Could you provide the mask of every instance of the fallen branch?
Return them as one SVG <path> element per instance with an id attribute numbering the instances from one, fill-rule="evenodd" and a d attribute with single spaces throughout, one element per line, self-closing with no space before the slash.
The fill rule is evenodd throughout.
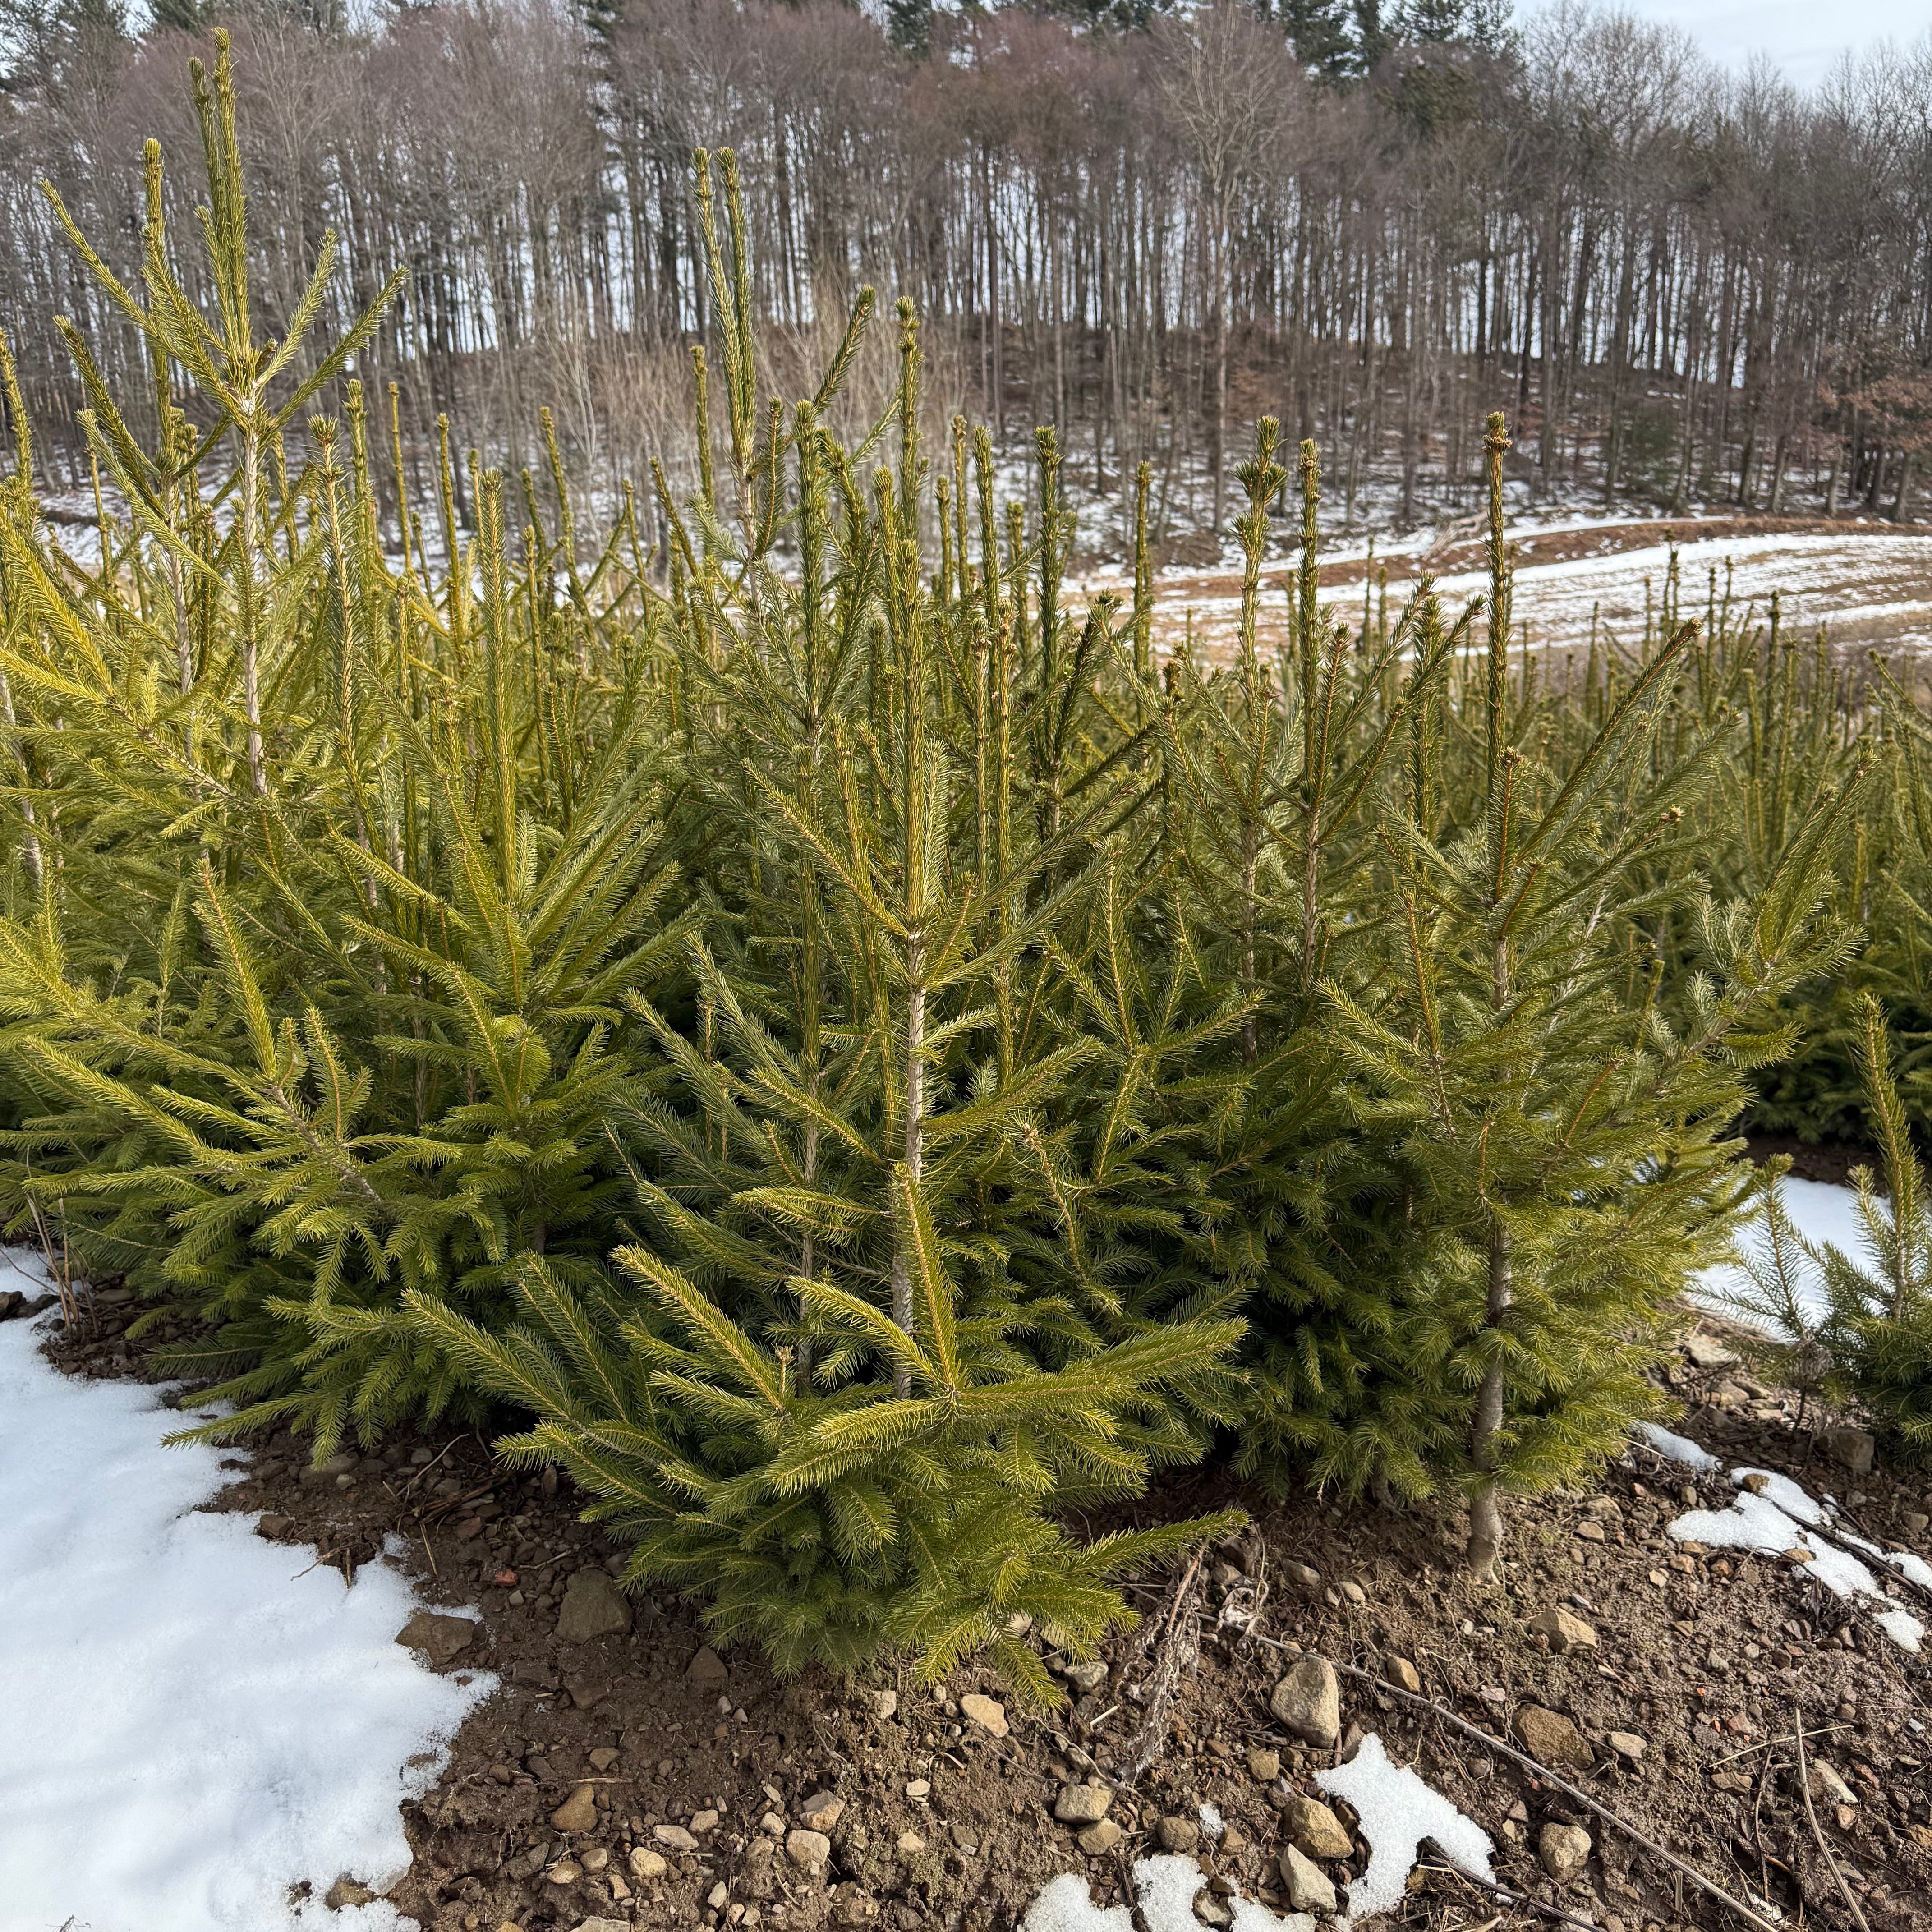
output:
<path id="1" fill-rule="evenodd" d="M 1339 1672 L 1370 1684 L 1378 1692 L 1429 1712 L 1457 1730 L 1521 1766 L 1618 1830 L 1633 1843 L 1654 1856 L 1698 1888 L 1762 1932 L 1779 1932 L 1772 1922 L 1741 1901 L 1579 1787 L 1563 1779 L 1532 1756 L 1465 1720 L 1437 1701 L 1384 1682 L 1370 1672 L 1346 1663 L 1332 1665 Z M 1288 1654 L 1291 1647 L 1267 1636 L 1258 1636 L 1257 1641 Z"/>
<path id="2" fill-rule="evenodd" d="M 1594 1922 L 1552 1906 L 1454 1865 L 1424 1864 L 1420 1868 L 1432 1874 L 1451 1874 L 1484 1889 L 1500 1902 L 1512 1908 L 1526 1910 L 1562 1923 L 1582 1928 L 1583 1932 L 1600 1932 Z M 1492 1927 L 1500 1922 L 1493 1918 L 1488 1923 Z"/>
<path id="3" fill-rule="evenodd" d="M 1834 1856 L 1820 1824 L 1813 1802 L 1804 1743 L 1804 1724 L 1802 1708 L 1795 1707 L 1798 1765 L 1804 1808 L 1820 1851 L 1839 1892 L 1861 1932 L 1871 1932 L 1867 1919 Z"/>
<path id="4" fill-rule="evenodd" d="M 1164 1748 L 1173 1703 L 1182 1674 L 1198 1660 L 1199 1648 L 1192 1604 L 1199 1588 L 1202 1557 L 1198 1552 L 1177 1582 L 1159 1635 L 1148 1646 L 1154 1652 L 1154 1664 L 1142 1700 L 1144 1715 L 1140 1729 L 1126 1749 L 1126 1762 L 1120 1782 L 1128 1789 L 1136 1786 Z"/>

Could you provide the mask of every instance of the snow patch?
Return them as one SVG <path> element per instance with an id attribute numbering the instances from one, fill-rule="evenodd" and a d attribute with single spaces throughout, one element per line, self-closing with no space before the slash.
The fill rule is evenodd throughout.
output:
<path id="1" fill-rule="evenodd" d="M 1670 1460 L 1700 1472 L 1713 1472 L 1722 1466 L 1720 1460 L 1693 1442 L 1650 1422 L 1640 1422 L 1635 1425 L 1635 1432 L 1658 1453 Z"/>
<path id="2" fill-rule="evenodd" d="M 1916 1654 L 1919 1652 L 1926 1628 L 1920 1620 L 1902 1608 L 1894 1608 L 1877 1614 L 1874 1621 L 1901 1648 Z"/>
<path id="3" fill-rule="evenodd" d="M 303 1550 L 258 1538 L 252 1515 L 201 1510 L 230 1480 L 215 1447 L 163 1448 L 161 1438 L 182 1422 L 151 1385 L 69 1378 L 39 1354 L 39 1324 L 0 1326 L 0 1658 L 12 1687 L 0 1743 L 0 1932 L 285 1932 L 285 1928 L 383 1932 L 409 1924 L 386 1902 L 327 1913 L 320 1895 L 344 1874 L 379 1889 L 401 1876 L 411 1858 L 398 1807 L 433 1785 L 457 1726 L 496 1684 L 487 1674 L 437 1676 L 394 1640 L 418 1603 L 404 1576 L 381 1562 L 359 1568 L 352 1587 Z M 46 1280 L 17 1252 L 3 1264 L 40 1292 Z M 305 1881 L 314 1895 L 296 1906 L 289 1889 Z"/>
<path id="4" fill-rule="evenodd" d="M 1779 1472 L 1754 1467 L 1738 1466 L 1732 1470 L 1730 1480 L 1734 1486 L 1743 1488 L 1750 1478 L 1761 1479 L 1752 1486 L 1785 1515 L 1798 1523 L 1822 1528 L 1827 1526 L 1833 1512 L 1828 1496 L 1822 1504 L 1794 1480 Z"/>
<path id="5" fill-rule="evenodd" d="M 1493 1882 L 1492 1842 L 1486 1833 L 1410 1768 L 1391 1764 L 1377 1733 L 1364 1737 L 1352 1760 L 1316 1774 L 1316 1783 L 1327 1794 L 1342 1797 L 1354 1808 L 1371 1850 L 1368 1867 L 1348 1888 L 1349 1916 L 1354 1918 L 1390 1911 L 1400 1904 L 1424 1839 L 1432 1840 L 1450 1862 L 1473 1877 Z"/>
<path id="6" fill-rule="evenodd" d="M 1932 1580 L 1932 1569 L 1911 1552 L 1891 1552 L 1836 1526 L 1837 1510 L 1828 1495 L 1822 1502 L 1791 1479 L 1776 1472 L 1739 1466 L 1730 1472 L 1730 1481 L 1742 1491 L 1727 1510 L 1690 1511 L 1669 1524 L 1666 1533 L 1674 1540 L 1777 1556 L 1799 1547 L 1810 1552 L 1812 1560 L 1802 1567 L 1833 1593 L 1864 1608 L 1884 1633 L 1903 1648 L 1916 1654 L 1925 1630 L 1918 1618 L 1893 1604 L 1873 1572 L 1850 1550 L 1860 1550 L 1916 1582 Z M 1714 1468 L 1718 1461 L 1694 1444 L 1684 1443 Z M 1838 1542 L 1822 1533 L 1828 1527 Z"/>
<path id="7" fill-rule="evenodd" d="M 1198 1808 L 1198 1821 L 1203 1834 L 1212 1841 L 1219 1841 L 1225 1831 L 1225 1820 L 1219 1808 L 1210 1802 L 1204 1802 Z"/>

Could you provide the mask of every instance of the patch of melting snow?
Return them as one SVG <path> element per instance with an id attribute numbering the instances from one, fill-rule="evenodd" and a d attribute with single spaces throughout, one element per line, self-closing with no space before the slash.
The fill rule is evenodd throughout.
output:
<path id="1" fill-rule="evenodd" d="M 1636 1424 L 1636 1432 L 1653 1450 L 1668 1460 L 1700 1472 L 1714 1472 L 1721 1466 L 1720 1460 L 1689 1439 L 1647 1421 Z"/>
<path id="2" fill-rule="evenodd" d="M 1852 1550 L 1861 1550 L 1912 1581 L 1932 1589 L 1932 1567 L 1910 1552 L 1888 1551 L 1839 1527 L 1835 1505 L 1828 1494 L 1820 1501 L 1792 1479 L 1777 1472 L 1742 1466 L 1730 1471 L 1730 1481 L 1742 1492 L 1726 1510 L 1693 1510 L 1672 1521 L 1666 1532 L 1672 1539 L 1777 1556 L 1801 1547 L 1811 1553 L 1804 1570 L 1834 1594 L 1860 1606 L 1893 1642 L 1909 1652 L 1918 1653 L 1925 1630 L 1921 1619 L 1891 1601 L 1889 1592 Z M 1720 1462 L 1697 1445 L 1647 1424 L 1639 1424 L 1636 1432 L 1660 1453 L 1694 1468 L 1715 1470 Z"/>
<path id="3" fill-rule="evenodd" d="M 1214 1841 L 1218 1841 L 1222 1836 L 1226 1828 L 1224 1818 L 1218 1808 L 1210 1802 L 1204 1802 L 1198 1808 L 1198 1821 L 1204 1834 Z"/>
<path id="4" fill-rule="evenodd" d="M 1431 1840 L 1453 1864 L 1478 1880 L 1493 1882 L 1492 1842 L 1486 1833 L 1410 1768 L 1391 1764 L 1377 1734 L 1364 1736 L 1352 1760 L 1316 1774 L 1316 1783 L 1327 1794 L 1342 1797 L 1353 1807 L 1372 1850 L 1366 1870 L 1348 1888 L 1349 1916 L 1352 1919 L 1390 1911 L 1403 1900 L 1408 1874 L 1416 1862 L 1423 1840 Z"/>
<path id="5" fill-rule="evenodd" d="M 1364 1737 L 1349 1762 L 1317 1774 L 1316 1782 L 1325 1792 L 1344 1798 L 1355 1809 L 1371 1853 L 1366 1870 L 1348 1889 L 1348 1910 L 1332 1922 L 1341 1928 L 1392 1910 L 1405 1898 L 1407 1880 L 1425 1840 L 1432 1842 L 1453 1864 L 1474 1876 L 1493 1882 L 1492 1842 L 1486 1833 L 1412 1770 L 1390 1762 L 1378 1735 Z M 1136 1906 L 1096 1905 L 1086 1880 L 1072 1874 L 1057 1876 L 1036 1895 L 1022 1923 L 1022 1932 L 1135 1932 L 1135 1909 L 1149 1932 L 1200 1932 L 1192 1903 L 1208 1879 L 1195 1858 L 1180 1854 L 1139 1858 L 1132 1867 Z M 1223 1901 L 1232 1914 L 1232 1932 L 1315 1932 L 1316 1921 L 1308 1912 L 1279 1913 L 1237 1892 Z M 1202 1824 L 1215 1837 L 1226 1827 L 1217 1808 L 1205 1804 L 1201 1808 Z"/>
<path id="6" fill-rule="evenodd" d="M 229 1481 L 218 1448 L 161 1444 L 182 1420 L 152 1386 L 60 1375 L 40 1354 L 38 1323 L 0 1326 L 0 1656 L 14 1696 L 0 1732 L 0 1932 L 284 1932 L 327 1924 L 340 1932 L 390 1932 L 407 1922 L 386 1902 L 327 1912 L 321 1895 L 343 1875 L 380 1888 L 400 1876 L 411 1860 L 398 1806 L 432 1786 L 458 1725 L 496 1681 L 483 1673 L 437 1676 L 394 1640 L 417 1604 L 405 1577 L 386 1562 L 360 1566 L 352 1588 L 308 1550 L 259 1538 L 252 1514 L 202 1509 Z M 0 1254 L 0 1278 L 46 1286 L 25 1256 Z M 292 1905 L 290 1890 L 306 1881 L 314 1895 Z"/>

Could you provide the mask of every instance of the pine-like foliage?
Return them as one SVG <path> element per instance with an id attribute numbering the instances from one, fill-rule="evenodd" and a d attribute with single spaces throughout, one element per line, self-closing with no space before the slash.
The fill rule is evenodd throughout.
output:
<path id="1" fill-rule="evenodd" d="M 1710 1256 L 1746 1185 L 1727 1134 L 1747 1098 L 1746 1073 L 1789 1046 L 1776 1003 L 1803 977 L 1843 958 L 1844 937 L 1816 915 L 1828 879 L 1821 865 L 1842 800 L 1822 804 L 1791 841 L 1756 898 L 1720 907 L 1704 894 L 1679 848 L 1686 805 L 1706 782 L 1713 736 L 1660 754 L 1661 696 L 1694 633 L 1687 625 L 1637 668 L 1592 731 L 1565 744 L 1522 742 L 1508 658 L 1510 584 L 1501 520 L 1502 418 L 1490 421 L 1492 577 L 1484 693 L 1473 720 L 1483 788 L 1442 802 L 1419 786 L 1410 815 L 1388 826 L 1396 916 L 1382 928 L 1385 964 L 1374 998 L 1333 988 L 1340 1044 L 1357 1075 L 1356 1108 L 1405 1178 L 1405 1213 L 1418 1232 L 1397 1309 L 1384 1432 L 1421 1452 L 1398 1471 L 1416 1480 L 1432 1466 L 1456 1469 L 1470 1501 L 1472 1567 L 1492 1574 L 1502 1542 L 1500 1498 L 1570 1480 L 1613 1448 L 1654 1395 L 1642 1373 L 1654 1357 L 1653 1324 L 1690 1269 Z M 1668 1002 L 1634 942 L 1667 910 L 1697 932 L 1700 968 Z"/>
<path id="2" fill-rule="evenodd" d="M 1488 609 L 1448 619 L 1431 593 L 1351 625 L 1320 604 L 1316 452 L 1300 452 L 1300 557 L 1279 652 L 1262 644 L 1264 574 L 1288 471 L 1271 419 L 1244 471 L 1242 623 L 1232 662 L 1157 649 L 1142 476 L 1133 598 L 1074 598 L 1056 438 L 1040 432 L 1033 510 L 998 501 L 990 440 L 956 420 L 948 448 L 922 449 L 917 322 L 901 305 L 890 399 L 864 421 L 843 392 L 869 337 L 868 291 L 809 399 L 766 392 L 734 162 L 697 158 L 710 340 L 693 358 L 699 483 L 584 529 L 552 436 L 544 486 L 440 452 L 428 515 L 413 507 L 393 396 L 379 485 L 364 399 L 344 374 L 370 324 L 318 352 L 311 292 L 270 340 L 256 321 L 226 52 L 196 83 L 209 176 L 204 261 L 192 271 L 160 224 L 160 158 L 151 152 L 143 279 L 124 287 L 76 233 L 82 261 L 149 350 L 150 393 L 114 398 L 74 334 L 101 490 L 91 545 L 47 520 L 19 387 L 2 368 L 16 454 L 0 496 L 0 729 L 11 764 L 0 822 L 0 1211 L 59 1227 L 86 1268 L 132 1284 L 176 1366 L 237 1406 L 218 1433 L 292 1419 L 326 1456 L 343 1436 L 456 1408 L 520 1457 L 560 1462 L 634 1546 L 632 1577 L 664 1579 L 789 1667 L 908 1648 L 933 1672 L 980 1648 L 1045 1695 L 1016 1612 L 1082 1650 L 1126 1614 L 1112 1579 L 1198 1545 L 1214 1522 L 1079 1542 L 1064 1522 L 1223 1444 L 1258 1478 L 1471 1499 L 1479 1562 L 1494 1561 L 1499 1497 L 1570 1478 L 1653 1400 L 1642 1375 L 1661 1302 L 1720 1242 L 1747 1186 L 1728 1132 L 1757 1072 L 1797 1038 L 1785 1001 L 1828 1001 L 1871 869 L 1849 686 L 1714 611 L 1562 673 L 1515 649 L 1498 497 Z M 1916 707 L 1894 693 L 1882 771 L 1915 770 Z M 1916 942 L 1914 884 L 1882 896 L 1891 932 Z M 1797 1083 L 1808 1106 L 1833 1079 L 1828 1036 Z M 1887 941 L 1869 970 L 1910 975 L 1913 955 Z"/>
<path id="3" fill-rule="evenodd" d="M 289 1415 L 312 1430 L 321 1456 L 352 1425 L 366 1438 L 398 1416 L 465 1400 L 445 1360 L 392 1317 L 405 1286 L 497 1319 L 520 1255 L 602 1262 L 625 1180 L 601 1125 L 637 1072 L 621 999 L 681 962 L 680 869 L 666 845 L 664 747 L 646 699 L 643 653 L 611 633 L 638 607 L 622 525 L 586 579 L 528 514 L 520 572 L 510 555 L 500 478 L 472 476 L 473 529 L 460 530 L 445 469 L 446 572 L 432 580 L 414 519 L 384 550 L 359 394 L 350 386 L 347 464 L 337 425 L 319 420 L 293 472 L 288 446 L 307 409 L 366 337 L 376 314 L 298 374 L 332 240 L 280 340 L 257 338 L 226 50 L 212 79 L 195 70 L 208 175 L 205 316 L 177 274 L 160 219 L 159 155 L 152 147 L 144 288 L 123 287 L 76 235 L 84 260 L 151 348 L 154 388 L 137 412 L 102 391 L 76 337 L 96 460 L 126 508 L 100 517 L 94 560 L 70 552 L 38 515 L 25 408 L 8 382 L 18 458 L 0 524 L 0 694 L 19 763 L 19 850 L 0 938 L 10 1195 L 58 1218 L 76 1256 L 195 1325 L 171 1364 L 226 1379 L 214 1394 L 244 1405 L 224 1432 Z M 560 574 L 569 596 L 537 598 Z"/>

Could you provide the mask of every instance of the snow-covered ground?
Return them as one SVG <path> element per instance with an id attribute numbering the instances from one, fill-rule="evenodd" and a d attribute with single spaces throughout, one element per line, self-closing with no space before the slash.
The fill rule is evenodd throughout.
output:
<path id="1" fill-rule="evenodd" d="M 1704 618 L 1714 572 L 1720 604 L 1728 592 L 1732 622 L 1765 620 L 1773 590 L 1779 592 L 1786 635 L 1805 638 L 1821 623 L 1834 644 L 1912 650 L 1932 645 L 1932 533 L 1874 526 L 1827 534 L 1730 535 L 1698 540 L 1690 528 L 1678 549 L 1680 610 L 1684 617 Z M 1593 526 L 1591 520 L 1570 518 L 1538 527 L 1511 526 L 1519 554 L 1513 612 L 1534 645 L 1560 649 L 1585 647 L 1594 626 L 1628 650 L 1641 644 L 1646 610 L 1663 596 L 1671 554 L 1666 543 L 1537 562 L 1538 539 L 1576 535 Z M 1171 646 L 1186 632 L 1211 651 L 1228 646 L 1236 637 L 1240 598 L 1226 567 L 1163 572 L 1156 584 L 1156 635 Z M 1406 538 L 1378 542 L 1375 557 L 1388 567 L 1387 598 L 1391 620 L 1417 586 L 1421 560 L 1437 532 L 1426 531 Z M 1264 640 L 1280 635 L 1288 615 L 1294 558 L 1271 559 L 1264 573 L 1259 628 Z M 1488 587 L 1486 572 L 1463 570 L 1435 580 L 1445 611 L 1453 616 Z M 1326 584 L 1322 601 L 1352 623 L 1360 622 L 1366 584 Z M 1115 569 L 1082 579 L 1083 590 L 1129 592 L 1132 578 Z M 1324 565 L 1367 562 L 1365 545 L 1323 551 Z"/>
<path id="2" fill-rule="evenodd" d="M 1786 1176 L 1779 1184 L 1788 1216 L 1799 1233 L 1816 1246 L 1834 1246 L 1856 1261 L 1866 1258 L 1866 1244 L 1857 1214 L 1857 1196 L 1851 1188 Z M 1732 1263 L 1705 1270 L 1692 1283 L 1688 1293 L 1692 1301 L 1738 1320 L 1738 1311 L 1728 1304 L 1728 1297 L 1750 1286 L 1744 1268 Z M 1826 1312 L 1821 1276 L 1809 1270 L 1799 1280 L 1802 1299 L 1814 1318 Z M 1761 1215 L 1746 1226 L 1738 1238 L 1738 1246 L 1762 1258 L 1768 1243 Z"/>
<path id="3" fill-rule="evenodd" d="M 39 1324 L 15 1321 L 0 1330 L 0 1932 L 276 1932 L 296 1927 L 372 1932 L 405 1923 L 384 1903 L 328 1912 L 322 1894 L 344 1875 L 379 1888 L 402 1875 L 410 1858 L 398 1806 L 433 1784 L 455 1728 L 495 1680 L 434 1675 L 394 1640 L 416 1605 L 406 1580 L 386 1563 L 359 1568 L 352 1588 L 308 1551 L 257 1538 L 251 1516 L 200 1510 L 226 1481 L 219 1449 L 160 1446 L 182 1419 L 149 1386 L 62 1376 L 38 1354 Z M 44 1292 L 38 1262 L 14 1251 L 0 1255 L 0 1286 Z"/>

